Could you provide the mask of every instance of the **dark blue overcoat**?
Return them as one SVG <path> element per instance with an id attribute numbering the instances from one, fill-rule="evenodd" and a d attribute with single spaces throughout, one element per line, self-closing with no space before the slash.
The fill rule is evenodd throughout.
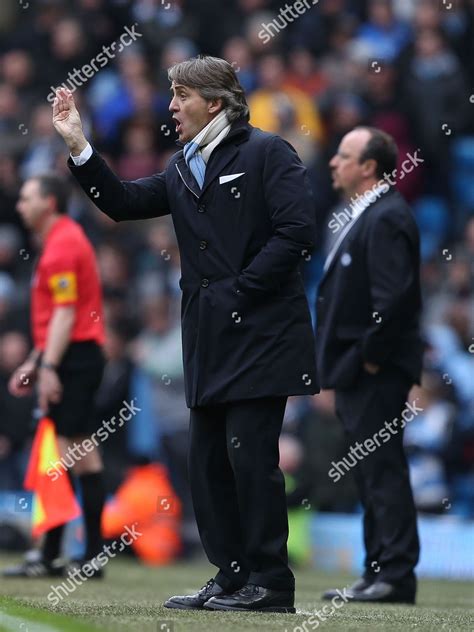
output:
<path id="1" fill-rule="evenodd" d="M 97 152 L 83 165 L 76 167 L 69 158 L 69 167 L 85 192 L 98 207 L 116 221 L 152 218 L 171 213 L 180 250 L 182 274 L 182 332 L 186 398 L 189 407 L 271 396 L 312 394 L 318 391 L 313 332 L 299 266 L 311 253 L 315 237 L 314 210 L 306 171 L 293 148 L 281 138 L 252 127 L 244 120 L 233 122 L 230 133 L 216 148 L 208 161 L 203 189 L 199 188 L 185 162 L 182 149 L 172 157 L 165 171 L 133 182 L 121 182 L 109 168 Z"/>

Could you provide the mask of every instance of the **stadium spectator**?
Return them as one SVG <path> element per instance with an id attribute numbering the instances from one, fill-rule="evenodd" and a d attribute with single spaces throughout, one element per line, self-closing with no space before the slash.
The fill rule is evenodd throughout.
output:
<path id="1" fill-rule="evenodd" d="M 449 389 L 440 372 L 432 371 L 423 373 L 423 387 L 415 386 L 410 393 L 409 401 L 416 401 L 422 411 L 413 422 L 407 425 L 404 437 L 404 443 L 410 467 L 410 477 L 416 506 L 418 510 L 428 513 L 440 513 L 445 511 L 445 503 L 449 493 L 447 476 L 446 461 L 449 447 L 453 433 L 456 410 L 455 402 L 451 401 L 448 395 Z"/>
<path id="2" fill-rule="evenodd" d="M 104 351 L 107 361 L 104 371 L 103 377 L 95 398 L 95 413 L 98 425 L 104 420 L 112 419 L 123 405 L 123 401 L 130 401 L 132 397 L 132 375 L 134 368 L 134 364 L 128 353 L 128 345 L 133 337 L 134 331 L 133 323 L 126 320 L 118 320 L 108 326 L 106 330 L 106 340 L 104 346 Z M 127 441 L 127 425 L 123 432 L 111 433 L 103 446 L 103 454 L 106 494 L 114 493 L 124 479 L 127 468 L 134 462 Z"/>
<path id="3" fill-rule="evenodd" d="M 29 348 L 29 342 L 26 336 L 18 331 L 10 331 L 0 336 L 0 409 L 2 413 L 0 417 L 0 490 L 21 489 L 27 458 L 26 443 L 31 431 L 31 410 L 33 403 L 33 396 L 20 399 L 13 397 L 8 390 L 8 381 L 13 371 L 26 360 Z"/>
<path id="4" fill-rule="evenodd" d="M 395 60 L 402 51 L 404 46 L 408 44 L 410 37 L 410 30 L 408 24 L 397 19 L 393 13 L 392 0 L 369 0 L 368 5 L 368 21 L 360 27 L 357 35 L 360 40 L 369 46 L 372 54 L 372 58 L 380 63 L 386 60 L 391 61 Z"/>
<path id="5" fill-rule="evenodd" d="M 416 34 L 414 55 L 410 62 L 406 76 L 403 81 L 404 99 L 406 103 L 416 143 L 421 149 L 426 161 L 426 168 L 430 170 L 426 181 L 430 191 L 449 195 L 448 182 L 445 176 L 450 157 L 449 151 L 453 134 L 463 133 L 467 128 L 469 103 L 466 82 L 459 61 L 447 45 L 445 39 L 440 31 L 424 29 Z"/>
<path id="6" fill-rule="evenodd" d="M 281 110 L 289 106 L 294 112 L 295 126 L 304 133 L 309 130 L 314 139 L 321 140 L 323 132 L 317 109 L 308 96 L 300 90 L 289 85 L 285 87 L 285 65 L 280 55 L 268 55 L 259 60 L 258 69 L 260 88 L 255 91 L 249 100 L 249 106 L 251 113 L 251 121 L 252 125 L 277 133 L 281 127 Z"/>

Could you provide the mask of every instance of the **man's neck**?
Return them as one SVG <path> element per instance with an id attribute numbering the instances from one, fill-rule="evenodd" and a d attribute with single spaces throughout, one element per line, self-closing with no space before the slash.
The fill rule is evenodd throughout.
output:
<path id="1" fill-rule="evenodd" d="M 60 218 L 60 215 L 55 214 L 48 217 L 45 221 L 41 227 L 38 232 L 38 236 L 41 243 L 44 243 L 50 231 Z"/>
<path id="2" fill-rule="evenodd" d="M 347 200 L 351 200 L 351 199 L 359 197 L 363 197 L 367 192 L 375 189 L 379 181 L 375 179 L 370 179 L 365 181 L 359 185 L 356 189 L 351 192 L 346 194 L 345 196 Z"/>

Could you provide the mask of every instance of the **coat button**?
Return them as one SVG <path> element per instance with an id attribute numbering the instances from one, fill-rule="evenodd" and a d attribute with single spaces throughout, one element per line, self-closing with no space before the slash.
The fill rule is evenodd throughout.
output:
<path id="1" fill-rule="evenodd" d="M 198 205 L 197 209 L 199 213 L 204 213 L 206 209 L 205 205 L 203 204 L 199 204 L 201 205 Z"/>
<path id="2" fill-rule="evenodd" d="M 205 250 L 207 247 L 207 241 L 203 240 L 201 241 L 199 246 L 200 250 Z"/>
<path id="3" fill-rule="evenodd" d="M 318 302 L 321 303 L 323 303 L 325 299 L 323 298 L 325 297 L 319 296 L 318 298 Z"/>
<path id="4" fill-rule="evenodd" d="M 203 288 L 207 288 L 209 285 L 209 280 L 205 278 L 203 280 L 202 278 L 201 285 Z"/>

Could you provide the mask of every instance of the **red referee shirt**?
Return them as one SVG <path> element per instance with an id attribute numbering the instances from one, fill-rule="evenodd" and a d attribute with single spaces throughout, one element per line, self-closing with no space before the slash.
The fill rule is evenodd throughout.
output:
<path id="1" fill-rule="evenodd" d="M 43 250 L 34 274 L 32 290 L 32 328 L 35 347 L 43 351 L 45 349 L 48 327 L 54 310 L 57 306 L 74 305 L 76 309 L 76 316 L 71 338 L 71 342 L 86 341 L 95 341 L 99 344 L 103 344 L 105 337 L 103 321 L 102 295 L 96 259 L 92 246 L 80 226 L 68 216 L 61 216 L 52 227 L 46 237 Z"/>

